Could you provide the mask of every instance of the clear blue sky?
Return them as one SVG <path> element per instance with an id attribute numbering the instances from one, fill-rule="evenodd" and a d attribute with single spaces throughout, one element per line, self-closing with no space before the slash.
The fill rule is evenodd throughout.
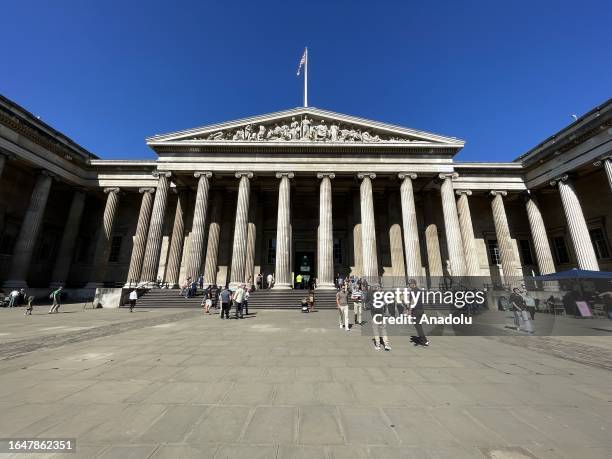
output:
<path id="1" fill-rule="evenodd" d="M 303 92 L 295 71 L 305 44 L 310 51 L 310 105 L 344 113 L 462 138 L 468 143 L 457 159 L 468 161 L 510 161 L 572 121 L 571 113 L 581 115 L 612 96 L 612 3 L 603 1 L 395 1 L 224 1 L 59 1 L 3 2 L 0 24 L 3 40 L 0 70 L 0 93 L 18 103 L 102 158 L 155 158 L 144 142 L 146 136 L 300 106 Z"/>

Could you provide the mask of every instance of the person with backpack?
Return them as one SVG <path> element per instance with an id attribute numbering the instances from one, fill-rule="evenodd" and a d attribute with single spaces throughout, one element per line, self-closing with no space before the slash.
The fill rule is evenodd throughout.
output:
<path id="1" fill-rule="evenodd" d="M 61 293 L 63 288 L 61 285 L 60 287 L 51 293 L 49 297 L 53 302 L 52 306 L 48 313 L 49 314 L 53 313 L 57 313 L 61 305 Z"/>

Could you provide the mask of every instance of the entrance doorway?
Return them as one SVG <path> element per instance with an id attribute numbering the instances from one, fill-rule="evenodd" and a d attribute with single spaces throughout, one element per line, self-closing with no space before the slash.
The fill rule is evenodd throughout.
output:
<path id="1" fill-rule="evenodd" d="M 296 278 L 300 273 L 302 276 L 302 281 L 301 285 L 295 285 L 295 288 L 308 288 L 311 281 L 315 277 L 315 273 L 314 252 L 310 251 L 311 252 L 296 252 L 294 260 L 294 271 Z"/>

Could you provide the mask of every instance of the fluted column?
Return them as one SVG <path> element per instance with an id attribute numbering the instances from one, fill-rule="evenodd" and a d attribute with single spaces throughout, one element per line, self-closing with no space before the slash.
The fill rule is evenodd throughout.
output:
<path id="1" fill-rule="evenodd" d="M 446 236 L 450 265 L 450 271 L 453 276 L 465 276 L 466 272 L 466 265 L 460 227 L 452 181 L 459 176 L 455 173 L 449 174 L 439 174 L 439 178 L 442 180 L 441 191 L 441 196 Z"/>
<path id="2" fill-rule="evenodd" d="M 153 198 L 154 188 L 140 188 L 139 191 L 142 195 L 140 210 L 136 229 L 136 233 L 133 240 L 133 246 L 128 275 L 125 287 L 128 288 L 138 283 L 142 268 L 146 242 L 149 228 L 149 224 L 153 202 Z"/>
<path id="3" fill-rule="evenodd" d="M 62 238 L 52 273 L 50 287 L 55 288 L 65 285 L 68 278 L 76 244 L 81 218 L 83 211 L 85 202 L 86 194 L 83 190 L 76 190 L 73 195 L 70 208 L 64 229 Z"/>
<path id="4" fill-rule="evenodd" d="M 593 164 L 597 167 L 602 166 L 604 167 L 610 189 L 612 190 L 612 156 L 607 156 L 596 162 Z M 1 171 L 0 174 L 1 176 Z"/>
<path id="5" fill-rule="evenodd" d="M 106 203 L 103 218 L 103 223 L 98 236 L 93 263 L 91 280 L 86 284 L 86 288 L 93 288 L 102 287 L 107 269 L 111 243 L 112 231 L 118 203 L 120 188 L 105 188 L 104 191 L 107 195 Z"/>
<path id="6" fill-rule="evenodd" d="M 317 254 L 317 288 L 322 289 L 334 289 L 334 269 L 333 246 L 333 226 L 332 195 L 331 180 L 335 178 L 335 173 L 317 173 L 317 178 L 321 180 L 320 185 L 319 216 Z"/>
<path id="7" fill-rule="evenodd" d="M 361 212 L 360 195 L 359 191 L 351 192 L 352 204 L 352 215 L 353 221 L 352 230 L 354 266 L 353 274 L 359 277 L 363 275 L 363 263 L 362 256 L 363 254 L 362 243 Z"/>
<path id="8" fill-rule="evenodd" d="M 425 239 L 427 254 L 427 260 L 429 276 L 434 278 L 443 276 L 443 270 L 441 253 L 439 239 L 437 219 L 436 219 L 434 210 L 435 208 L 433 194 L 432 192 L 426 192 L 424 198 L 424 213 L 426 218 L 425 235 Z M 434 279 L 432 286 L 436 285 Z"/>
<path id="9" fill-rule="evenodd" d="M 177 196 L 177 202 L 175 210 L 175 215 L 172 232 L 168 262 L 165 275 L 165 280 L 169 288 L 179 288 L 179 277 L 185 237 L 184 230 L 184 211 L 186 204 L 186 190 L 176 190 Z M 193 277 L 193 280 L 197 280 L 197 277 Z"/>
<path id="10" fill-rule="evenodd" d="M 194 175 L 198 180 L 198 185 L 194 210 L 192 228 L 189 239 L 187 259 L 186 276 L 196 280 L 201 272 L 204 246 L 204 240 L 208 203 L 208 199 L 210 184 L 211 172 L 195 172 Z"/>
<path id="11" fill-rule="evenodd" d="M 504 278 L 506 283 L 514 284 L 516 280 L 521 274 L 519 271 L 520 265 L 515 256 L 515 252 L 512 245 L 512 241 L 503 199 L 507 192 L 494 190 L 489 193 L 493 196 L 491 203 L 495 229 L 500 255 Z"/>
<path id="12" fill-rule="evenodd" d="M 535 251 L 537 261 L 540 275 L 550 274 L 555 272 L 555 267 L 552 253 L 546 229 L 537 199 L 530 191 L 525 196 L 525 204 Z"/>
<path id="13" fill-rule="evenodd" d="M 170 172 L 157 172 L 153 175 L 158 177 L 158 184 L 156 190 L 145 251 L 143 265 L 140 278 L 143 283 L 155 282 L 157 278 L 163 233 L 163 229 L 169 184 Z"/>
<path id="14" fill-rule="evenodd" d="M 375 226 L 373 197 L 372 188 L 372 180 L 377 176 L 373 173 L 359 173 L 357 178 L 361 180 L 360 191 L 361 215 L 362 239 L 362 253 L 363 275 L 371 285 L 379 285 L 377 252 Z"/>
<path id="15" fill-rule="evenodd" d="M 290 207 L 290 179 L 294 177 L 293 172 L 276 173 L 276 177 L 280 179 L 279 188 L 276 245 L 275 276 L 275 280 L 274 289 L 287 289 L 292 287 L 291 268 L 291 230 Z"/>
<path id="16" fill-rule="evenodd" d="M 422 265 L 416 210 L 412 180 L 417 179 L 417 174 L 411 173 L 401 173 L 397 176 L 402 182 L 400 188 L 402 215 L 404 245 L 406 265 L 406 275 L 410 278 L 422 276 Z"/>
<path id="17" fill-rule="evenodd" d="M 239 172 L 234 175 L 240 179 L 239 184 L 234 231 L 230 280 L 230 285 L 235 286 L 241 284 L 244 280 L 247 241 L 248 217 L 250 194 L 250 180 L 254 175 L 250 172 Z"/>
<path id="18" fill-rule="evenodd" d="M 599 271 L 599 266 L 581 205 L 577 195 L 573 184 L 567 175 L 565 175 L 551 182 L 551 185 L 558 186 L 566 218 L 570 235 L 572 241 L 578 264 L 579 269 Z"/>
<path id="19" fill-rule="evenodd" d="M 52 182 L 52 176 L 45 171 L 41 171 L 37 178 L 23 222 L 16 242 L 11 261 L 11 267 L 9 273 L 9 279 L 3 285 L 8 288 L 23 288 L 27 287 L 27 277 L 34 248 L 37 241 L 43 218 Z"/>
<path id="20" fill-rule="evenodd" d="M 245 267 L 244 282 L 252 286 L 255 282 L 255 275 L 254 271 L 255 261 L 255 255 L 256 233 L 257 227 L 256 222 L 258 199 L 256 193 L 251 193 L 251 196 L 249 208 L 249 217 L 247 227 L 247 244 L 245 262 Z"/>
<path id="21" fill-rule="evenodd" d="M 217 280 L 217 268 L 219 241 L 221 225 L 222 209 L 222 191 L 216 192 L 212 201 L 211 218 L 208 233 L 208 237 L 205 264 L 204 277 L 204 283 L 206 286 L 216 284 Z"/>
<path id="22" fill-rule="evenodd" d="M 391 262 L 391 278 L 385 279 L 385 285 L 398 286 L 402 287 L 406 285 L 406 273 L 402 231 L 402 220 L 400 215 L 401 211 L 400 196 L 396 193 L 389 193 L 387 203 L 388 223 L 389 247 Z"/>
<path id="23" fill-rule="evenodd" d="M 466 274 L 471 277 L 475 277 L 480 276 L 480 265 L 477 255 L 472 221 L 468 197 L 472 195 L 471 190 L 457 190 L 456 193 L 459 197 L 457 203 L 458 214 L 463 245 L 466 263 Z"/>

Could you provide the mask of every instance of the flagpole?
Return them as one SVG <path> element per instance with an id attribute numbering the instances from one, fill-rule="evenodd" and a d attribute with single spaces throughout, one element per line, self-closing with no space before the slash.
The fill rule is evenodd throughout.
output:
<path id="1" fill-rule="evenodd" d="M 306 46 L 305 51 L 305 57 L 306 57 L 305 61 L 304 82 L 304 107 L 308 107 L 308 49 Z"/>

